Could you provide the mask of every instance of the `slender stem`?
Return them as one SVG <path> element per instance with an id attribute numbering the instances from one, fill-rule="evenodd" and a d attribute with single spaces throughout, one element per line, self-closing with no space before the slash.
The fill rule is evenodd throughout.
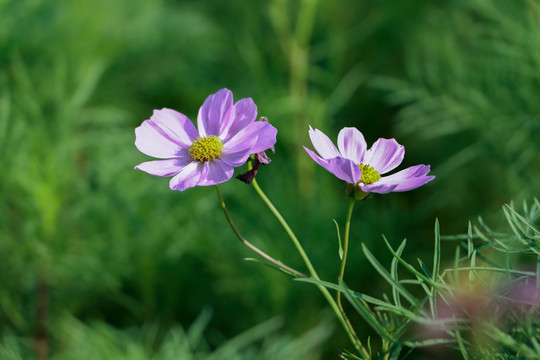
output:
<path id="1" fill-rule="evenodd" d="M 350 225 L 353 211 L 356 200 L 353 196 L 350 202 L 346 220 L 344 237 L 343 242 L 343 252 L 342 256 L 340 269 L 338 277 L 338 284 L 341 284 L 343 281 L 344 274 L 348 253 L 349 236 L 350 230 Z M 344 310 L 341 299 L 341 293 L 342 292 L 338 291 L 336 297 L 336 301 L 339 309 L 352 334 L 357 342 L 360 343 L 360 341 L 351 324 Z"/>
<path id="2" fill-rule="evenodd" d="M 300 272 L 292 268 L 273 258 L 246 240 L 241 234 L 234 224 L 229 214 L 222 196 L 218 185 L 216 185 L 217 194 L 222 208 L 231 228 L 240 241 L 246 246 L 250 249 L 269 262 L 286 272 L 289 273 L 295 277 L 308 277 L 307 275 Z"/>
<path id="3" fill-rule="evenodd" d="M 265 203 L 281 225 L 295 246 L 309 271 L 312 278 L 316 280 L 320 280 L 318 275 L 302 246 L 293 232 L 285 220 L 269 199 L 267 197 L 259 186 L 254 178 L 252 184 L 258 194 Z M 369 359 L 369 355 L 367 351 L 355 334 L 353 329 L 341 310 L 339 308 L 336 302 L 329 292 L 327 288 L 319 284 L 315 284 L 329 303 L 337 317 L 341 323 L 357 351 L 363 353 Z"/>
<path id="4" fill-rule="evenodd" d="M 312 264 L 296 236 L 282 216 L 272 203 L 266 196 L 262 190 L 257 183 L 255 178 L 252 183 L 252 184 L 258 194 L 269 208 L 274 215 L 282 226 L 289 237 L 292 241 L 303 260 L 309 271 L 310 275 L 314 278 L 318 280 L 319 279 L 315 270 Z"/>
<path id="5" fill-rule="evenodd" d="M 354 206 L 356 201 L 354 197 L 350 201 L 346 220 L 344 237 L 343 242 L 343 253 L 338 280 L 341 282 L 343 279 L 346 262 L 347 258 L 348 250 L 349 237 L 350 227 L 351 220 Z"/>

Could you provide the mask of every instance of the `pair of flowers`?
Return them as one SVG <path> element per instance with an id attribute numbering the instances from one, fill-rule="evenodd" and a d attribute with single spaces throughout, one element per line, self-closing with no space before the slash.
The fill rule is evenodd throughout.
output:
<path id="1" fill-rule="evenodd" d="M 136 129 L 136 147 L 145 154 L 160 159 L 139 164 L 135 168 L 156 176 L 173 176 L 170 182 L 170 189 L 181 191 L 191 187 L 215 185 L 228 181 L 232 176 L 235 168 L 244 164 L 251 154 L 261 153 L 271 148 L 276 142 L 277 130 L 266 121 L 256 121 L 257 108 L 251 98 L 242 99 L 233 104 L 233 93 L 227 89 L 222 89 L 206 99 L 199 111 L 197 118 L 198 131 L 193 124 L 185 115 L 170 109 L 154 110 L 152 117 Z M 424 165 L 416 165 L 388 176 L 381 176 L 401 165 L 404 155 L 404 147 L 394 139 L 378 139 L 369 150 L 362 133 L 355 128 L 347 127 L 341 130 L 338 136 L 337 148 L 327 136 L 319 130 L 310 128 L 309 133 L 313 145 L 318 154 L 305 147 L 304 148 L 313 160 L 340 179 L 350 184 L 363 193 L 387 193 L 393 191 L 407 191 L 418 187 L 432 180 L 435 176 L 427 176 L 431 167 Z"/>

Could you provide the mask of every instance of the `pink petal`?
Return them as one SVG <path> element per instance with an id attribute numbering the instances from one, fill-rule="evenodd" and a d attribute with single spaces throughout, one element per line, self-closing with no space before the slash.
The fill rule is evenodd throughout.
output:
<path id="1" fill-rule="evenodd" d="M 234 168 L 223 161 L 219 159 L 216 159 L 203 164 L 206 169 L 206 177 L 201 177 L 197 185 L 200 186 L 207 186 L 219 184 L 228 181 L 232 177 L 234 172 Z"/>
<path id="2" fill-rule="evenodd" d="M 203 166 L 204 163 L 193 161 L 187 165 L 176 175 L 171 179 L 169 185 L 171 190 L 175 190 L 182 191 L 188 188 L 194 187 L 202 180 L 200 179 L 205 177 L 208 171 L 208 168 Z"/>
<path id="3" fill-rule="evenodd" d="M 339 132 L 337 144 L 342 156 L 349 159 L 353 160 L 356 164 L 360 164 L 362 161 L 367 148 L 367 145 L 363 135 L 359 130 L 353 127 L 345 127 Z"/>
<path id="4" fill-rule="evenodd" d="M 383 177 L 376 183 L 362 187 L 363 190 L 367 192 L 382 192 L 374 190 L 378 186 L 395 187 L 391 191 L 399 192 L 411 190 L 421 186 L 434 179 L 436 176 L 425 176 L 431 170 L 429 165 L 417 165 L 405 169 L 391 175 Z"/>
<path id="5" fill-rule="evenodd" d="M 277 129 L 267 122 L 261 121 L 255 121 L 243 129 L 227 142 L 226 145 L 230 147 L 242 139 L 255 138 L 256 140 L 253 144 L 253 148 L 251 149 L 251 153 L 257 153 L 268 149 L 275 145 L 277 133 Z"/>
<path id="6" fill-rule="evenodd" d="M 220 159 L 227 163 L 229 165 L 233 167 L 238 167 L 244 164 L 247 160 L 250 154 L 252 154 L 252 148 L 257 140 L 257 137 L 252 137 L 250 138 L 243 138 L 241 143 L 231 144 L 231 142 L 227 143 L 224 147 L 223 153 L 220 155 Z"/>
<path id="7" fill-rule="evenodd" d="M 313 160 L 318 164 L 326 169 L 326 168 L 328 165 L 328 163 L 326 159 L 323 159 L 320 157 L 314 152 L 308 148 L 304 146 L 303 147 L 304 149 Z"/>
<path id="8" fill-rule="evenodd" d="M 145 120 L 141 125 L 135 129 L 136 137 L 135 144 L 140 151 L 147 155 L 159 158 L 170 158 L 176 156 L 179 149 L 183 147 L 187 148 L 198 135 L 197 131 L 194 126 L 188 118 L 180 113 L 170 109 L 163 108 L 162 110 L 155 110 L 152 116 L 149 120 Z"/>
<path id="9" fill-rule="evenodd" d="M 431 181 L 436 177 L 434 176 L 422 176 L 424 177 L 419 177 L 407 179 L 401 182 L 400 183 L 393 191 L 398 192 L 402 192 L 412 190 L 421 186 Z"/>
<path id="10" fill-rule="evenodd" d="M 332 142 L 328 137 L 318 129 L 312 129 L 310 125 L 309 135 L 313 145 L 315 149 L 323 159 L 327 159 L 337 157 L 341 155 L 336 148 Z"/>
<path id="11" fill-rule="evenodd" d="M 175 156 L 179 149 L 181 149 L 183 145 L 175 142 L 163 133 L 161 129 L 154 124 L 146 120 L 138 127 L 135 130 L 136 137 L 135 144 L 139 151 L 149 156 L 157 158 L 170 158 Z"/>
<path id="12" fill-rule="evenodd" d="M 375 193 L 383 194 L 391 192 L 397 190 L 395 190 L 397 186 L 396 184 L 381 184 L 377 181 L 376 183 L 368 185 L 360 185 L 360 189 L 361 188 L 363 192 L 368 193 L 372 192 Z"/>
<path id="13" fill-rule="evenodd" d="M 166 177 L 175 175 L 181 171 L 186 165 L 193 161 L 193 159 L 186 157 L 184 158 L 176 158 L 164 160 L 160 160 L 144 162 L 136 166 L 135 169 L 141 170 L 155 176 Z"/>
<path id="14" fill-rule="evenodd" d="M 230 120 L 231 112 L 233 104 L 233 96 L 231 91 L 227 89 L 221 89 L 216 93 L 209 96 L 207 98 L 199 110 L 197 121 L 198 125 L 198 129 L 201 136 L 213 135 L 218 136 L 220 135 L 220 130 L 223 123 L 228 124 Z"/>
<path id="15" fill-rule="evenodd" d="M 410 178 L 419 177 L 423 176 L 428 174 L 430 170 L 430 166 L 428 165 L 419 164 L 402 170 L 398 172 L 388 176 L 383 177 L 380 181 L 383 179 L 387 179 L 389 181 L 398 181 Z"/>
<path id="16" fill-rule="evenodd" d="M 261 121 L 257 121 L 253 123 L 257 129 L 256 131 L 258 135 L 257 140 L 251 151 L 252 153 L 256 153 L 264 151 L 269 149 L 276 144 L 277 129 L 273 126 L 267 122 Z"/>
<path id="17" fill-rule="evenodd" d="M 353 161 L 349 159 L 342 157 L 337 157 L 329 159 L 322 159 L 316 154 L 308 148 L 304 147 L 309 156 L 317 163 L 340 179 L 353 184 L 357 182 L 361 177 L 361 171 L 358 165 Z"/>
<path id="18" fill-rule="evenodd" d="M 226 141 L 232 137 L 241 130 L 249 125 L 255 121 L 257 114 L 257 108 L 252 99 L 250 98 L 245 98 L 240 100 L 234 104 L 232 109 L 231 116 L 228 117 L 228 121 L 223 121 L 221 125 L 220 132 L 220 138 L 224 141 Z"/>
<path id="19" fill-rule="evenodd" d="M 268 149 L 273 146 L 276 142 L 277 129 L 267 122 L 261 121 L 255 121 L 243 129 L 227 141 L 224 142 L 224 154 L 226 154 L 242 152 L 247 150 L 250 154 L 257 153 Z M 247 149 L 248 143 L 252 148 Z M 220 158 L 225 159 L 223 154 Z"/>
<path id="20" fill-rule="evenodd" d="M 403 146 L 398 143 L 395 139 L 389 139 L 379 138 L 366 153 L 362 162 L 371 166 L 381 175 L 396 168 L 403 161 L 405 150 Z"/>

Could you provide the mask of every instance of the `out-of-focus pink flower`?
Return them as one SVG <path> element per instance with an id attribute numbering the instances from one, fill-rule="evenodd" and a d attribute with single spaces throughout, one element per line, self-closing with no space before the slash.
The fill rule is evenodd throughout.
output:
<path id="1" fill-rule="evenodd" d="M 536 284 L 536 277 L 529 277 L 513 283 L 503 295 L 509 298 L 513 304 L 511 305 L 519 305 L 523 306 L 528 307 L 533 305 L 540 306 L 540 290 Z"/>

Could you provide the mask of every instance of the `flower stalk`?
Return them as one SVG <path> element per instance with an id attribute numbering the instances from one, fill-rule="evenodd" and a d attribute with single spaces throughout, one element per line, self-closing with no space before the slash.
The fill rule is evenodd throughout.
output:
<path id="1" fill-rule="evenodd" d="M 265 194 L 259 186 L 256 180 L 254 178 L 252 185 L 258 194 L 276 218 L 291 240 L 302 258 L 312 278 L 316 280 L 320 280 L 318 275 L 310 260 L 296 236 L 286 221 Z M 316 285 L 330 305 L 346 332 L 358 352 L 369 358 L 369 354 L 368 352 L 356 335 L 350 323 L 334 299 L 329 292 L 327 288 L 317 283 Z"/>
<path id="2" fill-rule="evenodd" d="M 274 265 L 283 271 L 290 274 L 295 277 L 308 277 L 308 275 L 302 273 L 286 265 L 270 256 L 246 240 L 241 234 L 235 225 L 230 216 L 218 185 L 216 185 L 217 194 L 219 199 L 220 204 L 224 212 L 226 218 L 231 228 L 237 237 L 244 245 L 267 261 Z"/>
<path id="3" fill-rule="evenodd" d="M 349 237 L 351 220 L 354 207 L 356 200 L 353 196 L 350 201 L 346 220 L 344 237 L 343 242 L 343 251 L 338 279 L 338 284 L 342 284 L 343 280 L 348 252 Z M 341 314 L 349 329 L 356 342 L 362 345 L 353 327 L 344 310 L 341 299 L 341 291 L 338 291 L 336 297 L 336 302 Z M 367 356 L 367 351 L 363 353 Z"/>

